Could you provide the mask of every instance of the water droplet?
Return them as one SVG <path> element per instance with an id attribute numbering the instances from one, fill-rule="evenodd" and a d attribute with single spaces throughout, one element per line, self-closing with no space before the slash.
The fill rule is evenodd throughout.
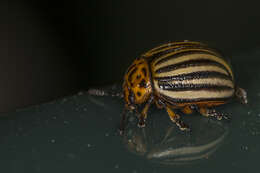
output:
<path id="1" fill-rule="evenodd" d="M 67 157 L 71 159 L 75 159 L 76 157 L 76 155 L 72 153 L 68 153 L 67 156 Z"/>
<path id="2" fill-rule="evenodd" d="M 244 150 L 248 150 L 248 146 L 242 146 L 241 149 Z"/>
<path id="3" fill-rule="evenodd" d="M 24 129 L 22 127 L 18 127 L 18 131 L 22 131 Z"/>
<path id="4" fill-rule="evenodd" d="M 87 144 L 87 147 L 91 147 L 91 144 Z"/>
<path id="5" fill-rule="evenodd" d="M 63 103 L 67 101 L 67 98 L 64 98 L 62 101 Z"/>
<path id="6" fill-rule="evenodd" d="M 82 91 L 78 92 L 77 95 L 80 95 L 78 96 L 83 95 L 83 92 Z"/>
<path id="7" fill-rule="evenodd" d="M 56 142 L 55 139 L 51 139 L 51 143 L 55 143 Z"/>
<path id="8" fill-rule="evenodd" d="M 105 136 L 108 137 L 109 135 L 109 133 L 105 133 Z"/>

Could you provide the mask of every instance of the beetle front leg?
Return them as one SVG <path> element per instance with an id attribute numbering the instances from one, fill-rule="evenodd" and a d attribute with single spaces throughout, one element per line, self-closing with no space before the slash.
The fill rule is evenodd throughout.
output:
<path id="1" fill-rule="evenodd" d="M 215 109 L 211 109 L 204 107 L 200 107 L 199 110 L 200 114 L 201 114 L 206 117 L 213 117 L 217 119 L 218 120 L 227 119 L 225 120 L 230 120 L 230 118 L 226 115 L 222 113 L 216 112 L 216 111 Z"/>
<path id="2" fill-rule="evenodd" d="M 138 127 L 142 128 L 145 127 L 145 123 L 147 116 L 147 112 L 142 111 L 141 115 L 139 117 Z"/>
<path id="3" fill-rule="evenodd" d="M 151 104 L 153 101 L 153 96 L 149 96 L 151 97 L 149 99 L 142 111 L 139 117 L 139 120 L 138 127 L 142 128 L 145 127 L 145 122 L 147 117 L 147 113 Z"/>
<path id="4" fill-rule="evenodd" d="M 182 123 L 184 122 L 180 120 L 180 116 L 172 111 L 168 106 L 166 106 L 166 110 L 169 116 L 169 117 L 171 120 L 173 122 L 178 126 L 180 130 L 184 131 L 188 131 L 191 129 L 184 123 Z"/>

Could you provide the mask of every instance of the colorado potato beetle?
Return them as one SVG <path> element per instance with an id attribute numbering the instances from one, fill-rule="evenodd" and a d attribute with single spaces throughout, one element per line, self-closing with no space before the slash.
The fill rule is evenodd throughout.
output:
<path id="1" fill-rule="evenodd" d="M 216 112 L 213 107 L 227 103 L 234 97 L 238 98 L 243 104 L 247 104 L 247 96 L 245 90 L 239 87 L 235 84 L 233 72 L 229 63 L 219 52 L 202 43 L 193 41 L 182 41 L 169 43 L 153 48 L 134 60 L 134 61 L 127 70 L 124 77 L 123 88 L 123 95 L 125 102 L 125 107 L 121 123 L 121 131 L 123 131 L 126 111 L 136 111 L 139 115 L 138 127 L 145 127 L 145 122 L 148 110 L 151 104 L 155 103 L 158 108 L 164 108 L 167 112 L 171 121 L 177 125 L 182 130 L 189 130 L 189 127 L 182 122 L 179 115 L 174 112 L 173 109 L 180 109 L 184 114 L 189 114 L 196 110 L 204 116 L 208 117 L 213 116 L 219 120 L 228 117 L 221 113 Z M 142 107 L 141 112 L 137 111 Z"/>

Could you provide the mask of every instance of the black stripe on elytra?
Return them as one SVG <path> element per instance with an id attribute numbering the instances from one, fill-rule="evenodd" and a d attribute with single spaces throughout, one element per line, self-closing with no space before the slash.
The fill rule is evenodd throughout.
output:
<path id="1" fill-rule="evenodd" d="M 152 56 L 148 58 L 150 62 L 151 61 L 155 60 L 155 59 L 170 53 L 172 52 L 176 52 L 182 50 L 189 49 L 187 50 L 191 49 L 195 49 L 206 50 L 216 53 L 213 55 L 217 56 L 216 55 L 220 56 L 216 51 L 212 49 L 207 47 L 207 46 L 200 44 L 196 44 L 188 43 L 190 44 L 184 44 L 171 46 L 172 48 L 167 49 L 169 50 L 162 50 L 156 53 L 152 54 Z"/>
<path id="2" fill-rule="evenodd" d="M 159 88 L 163 90 L 174 91 L 192 91 L 201 90 L 213 92 L 216 91 L 226 91 L 235 90 L 232 87 L 224 85 L 206 84 L 175 84 L 164 82 L 159 82 L 158 84 Z"/>
<path id="3" fill-rule="evenodd" d="M 175 52 L 177 53 L 170 56 L 166 56 L 168 57 L 163 58 L 156 62 L 154 66 L 158 65 L 167 61 L 174 58 L 174 59 L 182 56 L 193 54 L 207 54 L 219 57 L 221 57 L 218 53 L 213 50 L 212 50 L 208 48 L 195 47 L 191 47 L 187 48 L 186 47 L 180 50 L 182 51 L 179 52 Z M 196 50 L 194 50 L 194 49 L 198 49 Z M 192 49 L 193 49 L 192 51 L 191 49 Z"/>
<path id="4" fill-rule="evenodd" d="M 160 68 L 155 71 L 155 73 L 159 74 L 160 73 L 168 72 L 182 68 L 191 67 L 199 66 L 203 66 L 212 65 L 217 66 L 223 69 L 228 73 L 229 73 L 229 72 L 224 65 L 218 62 L 208 59 L 192 59 L 194 60 L 189 60 L 174 64 L 173 64 L 166 66 Z"/>
<path id="5" fill-rule="evenodd" d="M 233 81 L 231 77 L 225 74 L 219 72 L 211 71 L 196 71 L 198 72 L 187 73 L 173 76 L 159 77 L 154 77 L 154 80 L 161 81 L 180 81 L 194 79 L 199 79 L 212 78 L 216 78 L 225 79 Z"/>
<path id="6" fill-rule="evenodd" d="M 234 97 L 234 95 L 228 96 L 229 97 L 215 98 L 211 97 L 207 98 L 202 98 L 190 99 L 186 99 L 174 98 L 161 94 L 160 93 L 160 98 L 165 102 L 171 105 L 175 105 L 179 103 L 191 103 L 205 101 L 222 101 L 226 102 L 232 98 Z"/>
<path id="7" fill-rule="evenodd" d="M 151 53 L 156 52 L 160 50 L 164 49 L 168 47 L 168 48 L 173 47 L 179 46 L 182 47 L 186 46 L 190 46 L 194 45 L 193 46 L 197 45 L 198 47 L 198 45 L 202 46 L 204 45 L 198 42 L 191 42 L 187 41 L 189 42 L 177 41 L 179 42 L 175 42 L 166 44 L 163 46 L 162 47 L 158 46 L 160 48 L 156 48 L 152 51 L 151 52 Z"/>
<path id="8" fill-rule="evenodd" d="M 131 82 L 132 80 L 133 75 L 137 70 L 137 68 L 134 68 L 130 73 L 128 77 L 128 81 Z"/>

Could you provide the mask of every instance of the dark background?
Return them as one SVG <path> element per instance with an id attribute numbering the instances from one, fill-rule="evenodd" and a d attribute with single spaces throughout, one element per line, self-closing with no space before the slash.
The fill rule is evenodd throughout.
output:
<path id="1" fill-rule="evenodd" d="M 185 39 L 203 41 L 221 50 L 234 61 L 236 53 L 259 47 L 260 43 L 259 30 L 260 32 L 260 23 L 259 1 L 229 1 L 225 0 L 211 1 L 184 1 L 166 0 L 162 1 L 148 0 L 141 1 L 137 0 L 125 1 L 120 0 L 106 1 L 94 0 L 54 1 L 39 0 L 35 1 L 0 2 L 1 19 L 0 36 L 0 112 L 9 111 L 26 106 L 49 101 L 53 99 L 76 93 L 81 90 L 85 90 L 89 87 L 113 83 L 122 79 L 125 70 L 134 58 L 151 48 L 165 42 Z"/>

